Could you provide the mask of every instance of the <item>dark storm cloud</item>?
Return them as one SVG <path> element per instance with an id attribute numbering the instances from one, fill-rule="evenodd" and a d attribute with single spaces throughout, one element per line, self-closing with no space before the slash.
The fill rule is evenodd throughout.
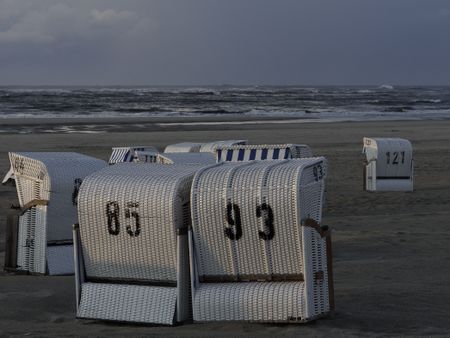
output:
<path id="1" fill-rule="evenodd" d="M 152 1 L 78 0 L 0 0 L 0 84 L 220 84 L 224 83 L 245 84 L 450 84 L 450 1 L 420 0 L 331 0 L 327 1 L 275 0 L 164 0 Z"/>

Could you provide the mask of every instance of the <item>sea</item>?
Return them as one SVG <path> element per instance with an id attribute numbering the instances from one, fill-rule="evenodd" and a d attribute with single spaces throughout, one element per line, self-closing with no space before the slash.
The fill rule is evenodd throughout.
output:
<path id="1" fill-rule="evenodd" d="M 319 121 L 354 121 L 403 119 L 412 120 L 437 120 L 450 118 L 450 87 L 434 86 L 394 86 L 385 84 L 378 86 L 234 86 L 230 85 L 212 86 L 172 86 L 168 87 L 152 86 L 89 86 L 85 87 L 63 86 L 28 87 L 18 86 L 12 87 L 0 86 L 0 119 L 17 118 L 86 118 L 123 117 L 132 119 L 136 117 L 163 117 L 230 116 L 272 117 L 295 118 Z"/>

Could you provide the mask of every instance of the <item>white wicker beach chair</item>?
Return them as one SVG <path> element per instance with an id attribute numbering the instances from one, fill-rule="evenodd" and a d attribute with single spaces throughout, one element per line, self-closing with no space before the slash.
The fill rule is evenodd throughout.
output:
<path id="1" fill-rule="evenodd" d="M 199 152 L 202 145 L 202 143 L 186 142 L 181 142 L 183 143 L 178 143 L 166 146 L 164 153 L 193 152 Z"/>
<path id="2" fill-rule="evenodd" d="M 312 153 L 309 146 L 302 144 L 273 144 L 267 145 L 264 144 L 260 145 L 241 145 L 216 147 L 215 149 L 217 162 L 227 161 L 230 162 L 234 162 L 258 160 L 278 160 L 294 158 L 303 158 L 312 157 Z"/>
<path id="3" fill-rule="evenodd" d="M 193 313 L 193 319 L 197 322 L 220 321 L 260 321 L 265 322 L 308 321 L 325 315 L 334 307 L 331 265 L 331 243 L 327 229 L 320 227 L 326 169 L 325 158 L 311 158 L 279 161 L 257 161 L 234 163 L 224 162 L 201 169 L 196 173 L 192 186 L 191 199 L 192 229 L 189 233 Z"/>
<path id="4" fill-rule="evenodd" d="M 112 148 L 112 153 L 108 162 L 109 164 L 113 164 L 127 162 L 132 162 L 135 160 L 136 156 L 136 151 L 142 151 L 158 153 L 158 151 L 155 147 L 149 146 L 130 146 L 128 147 L 116 147 Z"/>
<path id="5" fill-rule="evenodd" d="M 224 140 L 222 141 L 215 141 L 207 143 L 202 144 L 199 151 L 202 152 L 206 152 L 215 153 L 216 149 L 221 147 L 225 147 L 237 145 L 244 145 L 248 143 L 248 140 Z"/>
<path id="6" fill-rule="evenodd" d="M 18 234 L 13 236 L 17 242 L 8 244 L 12 251 L 16 247 L 17 266 L 11 268 L 32 273 L 56 275 L 65 274 L 73 274 L 72 224 L 77 221 L 76 207 L 78 190 L 84 177 L 107 165 L 106 162 L 82 154 L 62 152 L 24 152 L 16 153 L 10 152 L 9 156 L 15 177 L 18 196 L 21 211 L 18 220 L 18 226 L 13 227 Z"/>
<path id="7" fill-rule="evenodd" d="M 74 232 L 77 299 L 77 318 L 132 322 L 165 324 L 169 325 L 186 320 L 190 315 L 189 263 L 187 229 L 190 223 L 189 212 L 190 187 L 197 166 L 162 165 L 143 163 L 132 163 L 110 166 L 86 178 L 79 192 L 79 227 L 75 227 Z"/>
<path id="8" fill-rule="evenodd" d="M 221 141 L 215 141 L 206 143 L 190 142 L 185 142 L 169 145 L 165 148 L 164 153 L 195 152 L 207 152 L 214 153 L 216 148 L 224 146 L 240 145 L 247 144 L 247 140 L 225 140 Z"/>
<path id="9" fill-rule="evenodd" d="M 203 165 L 212 164 L 216 163 L 215 156 L 210 153 L 191 153 L 193 152 L 185 153 L 164 153 L 142 152 L 138 151 L 136 154 L 138 162 L 155 163 L 160 164 L 188 164 Z"/>
<path id="10" fill-rule="evenodd" d="M 412 145 L 408 140 L 399 138 L 363 138 L 363 154 L 365 155 L 364 172 L 364 188 L 368 191 L 413 191 L 413 178 L 414 164 L 412 152 Z"/>

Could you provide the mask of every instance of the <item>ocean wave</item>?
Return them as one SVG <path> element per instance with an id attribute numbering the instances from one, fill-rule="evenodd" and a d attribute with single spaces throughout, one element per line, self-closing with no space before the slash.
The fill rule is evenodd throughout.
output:
<path id="1" fill-rule="evenodd" d="M 387 84 L 383 84 L 378 87 L 379 89 L 388 90 L 393 90 L 394 88 L 394 86 Z"/>
<path id="2" fill-rule="evenodd" d="M 440 99 L 415 99 L 411 101 L 414 103 L 421 103 L 425 104 L 430 103 L 440 103 L 443 101 Z"/>
<path id="3" fill-rule="evenodd" d="M 186 88 L 178 90 L 172 91 L 172 93 L 184 93 L 196 95 L 219 95 L 222 93 L 221 92 L 217 90 L 213 90 L 210 88 L 195 87 L 193 88 Z"/>

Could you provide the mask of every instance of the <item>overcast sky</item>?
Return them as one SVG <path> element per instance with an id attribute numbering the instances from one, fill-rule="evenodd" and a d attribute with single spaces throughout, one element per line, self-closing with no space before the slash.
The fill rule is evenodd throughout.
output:
<path id="1" fill-rule="evenodd" d="M 31 0 L 0 0 L 0 85 L 121 85 L 284 84 L 324 85 L 349 84 L 450 84 L 450 0 L 307 0 Z"/>

